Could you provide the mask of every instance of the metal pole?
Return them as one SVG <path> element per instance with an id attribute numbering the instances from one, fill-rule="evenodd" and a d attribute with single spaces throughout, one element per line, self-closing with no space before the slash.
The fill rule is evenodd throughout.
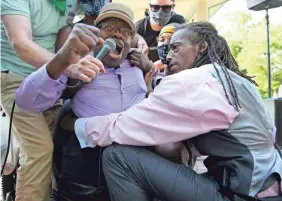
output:
<path id="1" fill-rule="evenodd" d="M 270 42 L 269 25 L 269 19 L 268 8 L 266 8 L 266 26 L 267 42 L 267 53 L 266 51 L 267 57 L 267 62 L 268 78 L 268 96 L 270 99 L 272 95 L 271 78 L 271 71 L 270 54 Z"/>

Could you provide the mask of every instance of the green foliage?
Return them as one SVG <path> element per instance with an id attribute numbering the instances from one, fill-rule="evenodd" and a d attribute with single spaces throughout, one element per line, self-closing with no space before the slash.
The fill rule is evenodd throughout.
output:
<path id="1" fill-rule="evenodd" d="M 265 19 L 259 22 L 254 22 L 251 15 L 246 13 L 240 12 L 235 13 L 231 13 L 226 19 L 226 23 L 231 27 L 227 28 L 226 26 L 222 27 L 218 27 L 216 23 L 214 23 L 217 27 L 222 36 L 226 38 L 229 44 L 231 50 L 234 56 L 239 64 L 241 69 L 245 69 L 249 76 L 256 76 L 254 78 L 259 85 L 259 90 L 263 98 L 267 97 L 268 84 L 267 79 L 267 63 L 266 44 L 266 30 Z M 277 91 L 279 87 L 282 82 L 282 26 L 278 24 L 270 24 L 270 42 L 271 60 L 272 92 Z"/>

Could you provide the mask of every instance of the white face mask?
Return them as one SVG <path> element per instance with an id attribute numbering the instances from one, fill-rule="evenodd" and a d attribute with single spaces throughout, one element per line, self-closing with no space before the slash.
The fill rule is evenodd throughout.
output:
<path id="1" fill-rule="evenodd" d="M 160 8 L 160 10 L 156 12 L 153 12 L 150 8 L 149 13 L 149 14 L 151 22 L 160 26 L 164 26 L 167 25 L 170 20 L 172 16 L 172 12 L 167 13 L 163 12 Z"/>

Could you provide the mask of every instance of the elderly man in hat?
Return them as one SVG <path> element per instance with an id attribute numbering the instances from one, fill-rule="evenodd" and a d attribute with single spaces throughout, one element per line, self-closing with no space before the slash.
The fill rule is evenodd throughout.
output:
<path id="1" fill-rule="evenodd" d="M 74 134 L 74 127 L 73 122 L 78 118 L 104 115 L 123 111 L 144 99 L 146 94 L 147 90 L 143 75 L 151 69 L 153 63 L 146 60 L 141 57 L 131 56 L 131 62 L 127 58 L 130 51 L 132 39 L 136 32 L 134 24 L 134 15 L 131 9 L 124 5 L 119 3 L 111 3 L 104 6 L 101 10 L 94 24 L 97 27 L 80 24 L 75 25 L 64 46 L 60 49 L 55 58 L 37 71 L 26 78 L 17 92 L 16 99 L 17 105 L 24 110 L 28 111 L 39 112 L 44 111 L 53 105 L 60 97 L 67 85 L 68 78 L 64 73 L 66 67 L 75 69 L 76 71 L 68 77 L 78 78 L 82 81 L 87 83 L 73 96 L 70 102 L 70 108 L 65 110 L 55 131 L 60 136 L 65 139 L 61 145 L 54 145 L 56 150 L 59 146 L 63 156 L 63 160 L 55 158 L 56 164 L 60 163 L 59 169 L 58 189 L 60 196 L 68 200 L 88 200 L 97 195 L 102 196 L 103 192 L 99 194 L 102 190 L 104 185 L 100 161 L 103 149 L 99 147 L 94 149 L 89 148 L 81 149 L 78 140 Z M 101 47 L 100 42 L 102 41 L 99 37 L 105 40 L 111 37 L 116 43 L 116 50 L 104 57 L 101 62 L 88 53 L 94 49 L 94 54 L 100 51 Z M 75 43 L 80 42 L 83 44 L 67 46 L 71 43 Z M 132 66 L 132 63 L 133 63 L 141 67 Z M 108 199 L 103 196 L 102 200 Z M 64 54 L 69 51 L 69 55 Z M 75 58 L 74 55 L 80 55 Z"/>
<path id="2" fill-rule="evenodd" d="M 84 13 L 84 18 L 78 22 L 81 23 L 85 23 L 83 24 L 93 25 L 95 20 L 96 20 L 102 7 L 107 4 L 112 2 L 112 0 L 78 0 L 79 5 L 81 9 L 82 9 Z M 135 34 L 130 47 L 138 49 L 140 51 L 145 54 L 148 54 L 149 50 L 149 48 L 145 40 L 141 35 L 137 34 Z M 70 26 L 60 31 L 58 39 L 56 43 L 56 50 L 60 49 L 66 40 L 72 29 L 72 27 Z M 73 12 L 68 14 L 73 16 L 74 18 L 75 13 Z M 73 7 L 75 6 L 71 4 L 67 6 L 71 6 Z"/>

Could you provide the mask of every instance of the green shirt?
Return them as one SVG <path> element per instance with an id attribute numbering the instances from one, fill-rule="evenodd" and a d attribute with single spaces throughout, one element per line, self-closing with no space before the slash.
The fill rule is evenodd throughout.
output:
<path id="1" fill-rule="evenodd" d="M 59 30 L 67 24 L 67 16 L 62 15 L 60 11 L 57 10 L 50 0 L 2 0 L 1 5 L 1 15 L 20 15 L 28 17 L 30 19 L 32 27 L 32 33 L 33 41 L 37 44 L 44 48 L 53 53 L 55 52 L 55 44 Z M 11 46 L 6 34 L 4 25 L 1 20 L 1 71 L 5 70 L 9 70 L 23 76 L 27 76 L 37 69 L 36 68 L 19 58 L 14 50 Z"/>

